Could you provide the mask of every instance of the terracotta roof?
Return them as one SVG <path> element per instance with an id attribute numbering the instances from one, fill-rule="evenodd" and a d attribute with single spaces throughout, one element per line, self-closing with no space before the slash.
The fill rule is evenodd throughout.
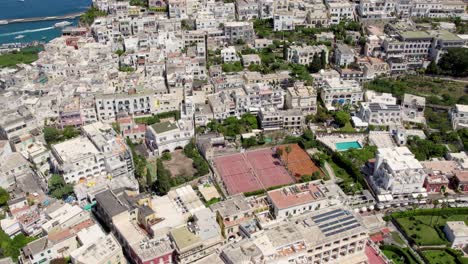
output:
<path id="1" fill-rule="evenodd" d="M 312 184 L 304 184 L 306 185 L 294 186 L 286 187 L 281 189 L 268 192 L 268 195 L 275 206 L 281 209 L 283 209 L 310 203 L 323 197 L 322 193 L 316 185 Z"/>
<path id="2" fill-rule="evenodd" d="M 455 172 L 455 176 L 459 181 L 459 182 L 463 183 L 467 183 L 468 181 L 468 171 L 457 171 Z"/>
<path id="3" fill-rule="evenodd" d="M 70 237 L 72 237 L 76 235 L 80 230 L 87 228 L 95 224 L 93 220 L 89 219 L 88 220 L 81 222 L 74 226 L 54 232 L 48 234 L 48 237 L 49 241 L 56 243 L 64 240 Z"/>

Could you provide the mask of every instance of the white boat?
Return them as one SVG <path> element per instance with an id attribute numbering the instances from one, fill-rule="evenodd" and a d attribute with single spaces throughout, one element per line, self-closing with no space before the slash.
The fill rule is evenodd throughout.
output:
<path id="1" fill-rule="evenodd" d="M 62 27 L 64 27 L 72 24 L 71 22 L 67 21 L 63 21 L 59 22 L 55 24 L 54 25 L 55 28 Z"/>
<path id="2" fill-rule="evenodd" d="M 16 39 L 21 39 L 25 37 L 24 35 L 19 35 L 14 38 Z"/>
<path id="3" fill-rule="evenodd" d="M 0 20 L 0 25 L 4 25 L 8 24 L 8 21 L 6 20 Z"/>
<path id="4" fill-rule="evenodd" d="M 20 2 L 24 2 L 26 0 L 17 0 Z"/>

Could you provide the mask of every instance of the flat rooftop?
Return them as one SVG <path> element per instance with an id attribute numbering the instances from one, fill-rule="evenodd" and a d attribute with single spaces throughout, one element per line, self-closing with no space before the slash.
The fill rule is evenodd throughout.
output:
<path id="1" fill-rule="evenodd" d="M 402 37 L 406 39 L 411 38 L 419 39 L 422 38 L 427 39 L 431 39 L 432 37 L 430 34 L 424 31 L 405 31 L 400 33 Z"/>
<path id="2" fill-rule="evenodd" d="M 176 124 L 174 122 L 166 121 L 167 122 L 156 123 L 150 126 L 154 129 L 154 131 L 159 134 L 161 133 L 164 133 L 169 131 L 174 130 L 178 128 Z"/>
<path id="3" fill-rule="evenodd" d="M 95 146 L 88 138 L 84 137 L 77 137 L 52 146 L 53 148 L 63 161 L 65 163 L 74 161 L 86 156 L 98 154 L 99 152 Z"/>
<path id="4" fill-rule="evenodd" d="M 290 186 L 281 189 L 270 191 L 269 190 L 268 195 L 274 205 L 279 208 L 284 209 L 301 205 L 307 204 L 325 198 L 325 195 L 321 191 L 317 185 L 310 183 L 305 184 Z"/>

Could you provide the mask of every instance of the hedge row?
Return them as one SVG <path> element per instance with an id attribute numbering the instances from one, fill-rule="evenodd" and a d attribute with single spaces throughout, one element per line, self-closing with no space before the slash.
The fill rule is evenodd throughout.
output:
<path id="1" fill-rule="evenodd" d="M 415 263 L 419 263 L 414 256 L 413 256 L 411 252 L 408 252 L 403 250 L 399 247 L 391 245 L 383 245 L 379 247 L 382 250 L 386 250 L 391 251 L 395 253 L 400 256 L 403 256 L 404 260 L 404 263 L 411 264 Z"/>
<path id="2" fill-rule="evenodd" d="M 424 209 L 410 210 L 402 212 L 396 212 L 391 214 L 391 217 L 395 219 L 402 218 L 404 218 L 414 216 L 435 215 L 433 216 L 452 215 L 461 215 L 468 214 L 468 208 L 440 208 L 438 209 Z"/>
<path id="3" fill-rule="evenodd" d="M 421 253 L 425 251 L 435 250 L 440 251 L 444 251 L 453 257 L 454 257 L 455 261 L 455 263 L 453 264 L 466 264 L 467 262 L 466 258 L 463 258 L 463 254 L 460 252 L 454 249 L 450 248 L 442 248 L 444 249 L 439 248 L 436 248 L 432 249 L 426 249 L 420 252 Z M 431 263 L 431 259 L 430 261 L 424 254 L 420 254 L 423 259 L 426 263 Z"/>

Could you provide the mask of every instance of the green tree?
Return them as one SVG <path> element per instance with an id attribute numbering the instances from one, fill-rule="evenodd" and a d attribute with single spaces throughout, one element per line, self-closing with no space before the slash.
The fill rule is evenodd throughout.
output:
<path id="1" fill-rule="evenodd" d="M 291 145 L 287 145 L 285 148 L 286 156 L 286 161 L 287 159 L 286 165 L 288 165 L 289 161 L 289 155 L 292 151 Z"/>
<path id="2" fill-rule="evenodd" d="M 258 129 L 258 124 L 257 117 L 250 113 L 245 113 L 247 114 L 242 115 L 241 119 L 241 123 L 244 125 L 248 126 L 250 130 L 253 129 Z"/>
<path id="3" fill-rule="evenodd" d="M 165 169 L 163 163 L 161 159 L 157 159 L 157 179 L 156 184 L 157 190 L 159 194 L 164 195 L 168 193 L 171 187 L 170 181 L 171 176 L 169 171 Z"/>
<path id="4" fill-rule="evenodd" d="M 349 113 L 341 110 L 341 111 L 336 112 L 334 118 L 336 123 L 341 127 L 343 127 L 349 122 L 350 118 L 351 118 Z"/>
<path id="5" fill-rule="evenodd" d="M 311 73 L 316 73 L 322 69 L 322 63 L 321 59 L 317 53 L 315 54 L 314 54 L 312 62 L 310 63 L 308 68 Z"/>
<path id="6" fill-rule="evenodd" d="M 71 126 L 66 126 L 68 127 L 65 127 L 62 133 L 63 137 L 66 139 L 70 139 L 75 137 L 79 135 L 79 131 L 76 128 Z"/>
<path id="7" fill-rule="evenodd" d="M 247 148 L 257 145 L 257 141 L 255 137 L 250 137 L 245 139 L 244 139 L 242 143 L 242 146 L 245 148 Z"/>
<path id="8" fill-rule="evenodd" d="M 165 152 L 164 154 L 163 152 L 161 159 L 167 161 L 168 161 L 172 159 L 172 156 L 170 152 Z"/>
<path id="9" fill-rule="evenodd" d="M 452 75 L 458 77 L 464 77 L 468 76 L 468 49 L 464 48 L 450 48 L 441 58 L 438 65 L 442 71 L 446 74 Z"/>
<path id="10" fill-rule="evenodd" d="M 2 206 L 6 205 L 10 197 L 9 193 L 4 189 L 0 187 L 0 206 Z"/>
<path id="11" fill-rule="evenodd" d="M 222 66 L 222 70 L 225 72 L 239 72 L 243 70 L 243 68 L 242 64 L 238 61 L 237 62 L 231 63 L 223 63 Z"/>
<path id="12" fill-rule="evenodd" d="M 313 177 L 310 175 L 302 175 L 301 178 L 301 182 L 308 182 L 312 181 Z"/>
<path id="13" fill-rule="evenodd" d="M 426 70 L 426 73 L 431 74 L 437 75 L 440 74 L 440 70 L 439 67 L 435 61 L 436 60 L 432 60 L 430 64 L 428 66 Z"/>
<path id="14" fill-rule="evenodd" d="M 323 50 L 322 49 L 320 57 L 321 63 L 321 69 L 325 69 L 326 68 L 328 59 L 327 56 L 326 52 Z"/>
<path id="15" fill-rule="evenodd" d="M 68 196 L 73 194 L 73 186 L 70 184 L 66 184 L 64 180 L 60 175 L 54 174 L 49 178 L 48 183 L 49 191 L 50 195 L 57 199 L 62 199 L 68 197 Z"/>
<path id="16" fill-rule="evenodd" d="M 82 15 L 80 17 L 80 21 L 81 23 L 86 25 L 89 26 L 93 23 L 96 18 L 100 16 L 106 16 L 107 14 L 106 12 L 102 11 L 97 8 L 93 6 L 92 6 Z"/>
<path id="17" fill-rule="evenodd" d="M 53 127 L 44 127 L 43 132 L 45 141 L 49 144 L 52 144 L 58 141 L 60 141 L 59 140 L 61 136 L 61 132 L 57 129 Z"/>
<path id="18" fill-rule="evenodd" d="M 278 158 L 281 158 L 283 154 L 283 150 L 282 149 L 277 147 L 276 150 L 276 154 Z"/>

